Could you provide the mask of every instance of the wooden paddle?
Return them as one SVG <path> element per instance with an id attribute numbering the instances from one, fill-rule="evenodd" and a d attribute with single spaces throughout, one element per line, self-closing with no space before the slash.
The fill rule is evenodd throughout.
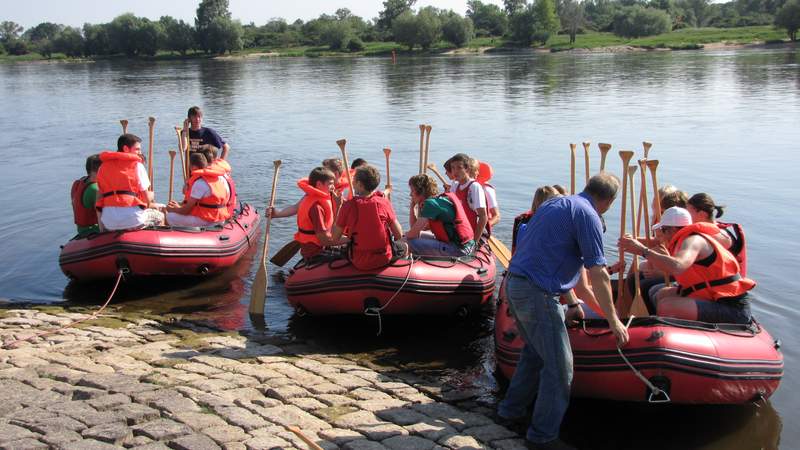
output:
<path id="1" fill-rule="evenodd" d="M 190 128 L 191 126 L 189 118 L 184 121 L 184 148 L 183 150 L 185 158 L 185 169 L 184 169 L 186 176 L 187 180 L 191 177 L 190 152 L 191 148 L 190 141 Z"/>
<path id="2" fill-rule="evenodd" d="M 127 134 L 128 124 L 128 120 L 126 119 L 121 119 L 119 121 L 122 127 L 122 132 L 123 134 Z"/>
<path id="3" fill-rule="evenodd" d="M 153 160 L 154 138 L 154 126 L 156 119 L 152 116 L 148 118 L 149 134 L 148 164 L 148 176 L 150 180 L 150 191 L 154 193 L 154 183 Z"/>
<path id="4" fill-rule="evenodd" d="M 182 134 L 182 128 L 179 126 L 174 126 L 178 141 L 178 151 L 177 151 L 179 158 L 181 166 L 181 170 L 184 181 L 184 185 L 187 180 L 187 175 L 185 170 L 184 155 L 184 146 Z"/>
<path id="5" fill-rule="evenodd" d="M 598 146 L 600 150 L 601 154 L 601 157 L 600 172 L 603 172 L 605 167 L 605 163 L 607 154 L 610 150 L 611 148 L 611 144 L 603 143 L 599 143 Z"/>
<path id="6" fill-rule="evenodd" d="M 419 125 L 420 133 L 420 146 L 419 144 L 420 149 L 419 172 L 417 173 L 422 174 L 424 169 L 423 167 L 424 151 L 424 145 L 425 127 L 424 123 Z"/>
<path id="7" fill-rule="evenodd" d="M 634 288 L 633 299 L 629 311 L 629 315 L 633 315 L 641 317 L 649 315 L 641 294 L 638 255 L 633 254 L 632 268 L 634 279 Z M 634 182 L 634 177 L 638 167 L 637 165 L 630 165 L 628 171 L 629 175 L 630 191 L 631 222 L 632 230 L 639 230 L 639 221 L 636 215 L 636 206 Z M 638 237 L 638 232 L 635 232 L 634 237 Z"/>
<path id="8" fill-rule="evenodd" d="M 174 165 L 174 161 L 176 154 L 176 150 L 170 150 L 168 151 L 170 158 L 170 163 L 169 184 L 169 188 L 168 203 L 172 201 L 173 199 Z"/>
<path id="9" fill-rule="evenodd" d="M 651 173 L 652 183 L 654 195 L 655 204 L 654 219 L 657 224 L 661 221 L 661 207 L 659 190 L 656 172 L 659 164 L 659 160 L 647 160 L 647 166 Z M 664 273 L 664 281 L 666 286 L 670 286 L 669 274 Z"/>
<path id="10" fill-rule="evenodd" d="M 505 244 L 494 236 L 495 235 L 490 235 L 488 241 L 490 247 L 498 262 L 506 269 L 508 269 L 512 256 L 511 252 Z"/>
<path id="11" fill-rule="evenodd" d="M 429 151 L 430 139 L 430 135 L 432 130 L 432 126 L 430 125 L 426 125 L 425 130 L 427 134 L 426 139 L 423 164 L 423 169 L 422 173 L 426 173 L 427 169 Z"/>
<path id="12" fill-rule="evenodd" d="M 315 442 L 309 438 L 303 433 L 301 431 L 297 426 L 286 426 L 285 428 L 296 435 L 299 438 L 306 444 L 308 445 L 311 450 L 325 450 Z"/>
<path id="13" fill-rule="evenodd" d="M 270 213 L 267 218 L 264 240 L 261 257 L 259 261 L 259 268 L 251 289 L 251 296 L 249 308 L 250 315 L 264 315 L 265 300 L 268 286 L 266 263 L 266 257 L 268 253 L 269 243 L 269 237 L 272 214 L 276 193 L 276 189 L 281 160 L 276 160 L 274 163 L 274 171 L 272 183 L 272 190 L 268 206 Z"/>
<path id="14" fill-rule="evenodd" d="M 572 143 L 569 144 L 570 150 L 570 194 L 573 195 L 575 194 L 576 184 L 576 179 L 575 181 L 576 173 L 576 144 Z"/>
<path id="15" fill-rule="evenodd" d="M 443 184 L 443 190 L 447 190 L 446 189 L 445 187 L 449 185 L 439 171 L 438 171 L 433 163 L 429 163 L 427 167 L 429 169 L 436 175 Z"/>
<path id="16" fill-rule="evenodd" d="M 647 172 L 647 161 L 644 159 L 639 159 L 638 164 L 640 169 L 641 181 L 640 201 L 641 213 L 643 214 L 637 214 L 637 236 L 640 232 L 642 215 L 644 219 L 645 227 L 643 235 L 646 239 L 651 237 L 651 230 L 649 210 L 648 199 L 646 174 Z"/>
<path id="17" fill-rule="evenodd" d="M 350 166 L 347 155 L 345 147 L 346 147 L 346 139 L 342 139 L 335 141 L 341 150 L 344 166 L 346 169 Z M 349 170 L 345 169 L 347 177 L 349 189 L 351 194 L 351 197 L 355 195 L 353 187 L 352 178 Z"/>
<path id="18" fill-rule="evenodd" d="M 644 168 L 640 162 L 642 182 L 640 189 L 640 193 L 639 202 L 637 213 L 637 223 L 639 224 L 639 228 L 637 228 L 637 236 L 640 230 L 642 220 L 642 216 L 645 205 L 647 203 L 646 186 L 646 168 Z M 647 141 L 643 141 L 644 157 L 645 162 L 648 158 L 649 151 L 652 145 L 653 144 Z M 649 231 L 646 232 L 647 236 L 645 237 L 649 237 Z M 649 223 L 649 217 L 645 220 Z"/>
<path id="19" fill-rule="evenodd" d="M 584 149 L 585 163 L 585 182 L 587 185 L 590 177 L 590 161 L 589 154 L 591 142 L 585 140 L 582 144 Z"/>
<path id="20" fill-rule="evenodd" d="M 624 237 L 626 230 L 627 195 L 627 189 L 628 179 L 627 172 L 629 163 L 634 154 L 634 151 L 620 151 L 619 154 L 623 164 L 622 169 L 622 193 L 620 238 Z M 624 293 L 624 251 L 622 247 L 619 247 L 619 255 L 622 266 L 619 275 L 617 287 L 617 301 L 621 301 Z"/>
<path id="21" fill-rule="evenodd" d="M 390 173 L 390 160 L 391 148 L 383 148 L 383 152 L 385 156 L 386 164 L 386 174 L 387 180 L 385 187 L 385 194 L 387 198 L 391 200 L 391 195 L 392 189 Z"/>
<path id="22" fill-rule="evenodd" d="M 277 253 L 270 258 L 270 262 L 277 266 L 282 267 L 293 257 L 301 250 L 302 244 L 297 241 L 293 240 L 283 246 Z"/>

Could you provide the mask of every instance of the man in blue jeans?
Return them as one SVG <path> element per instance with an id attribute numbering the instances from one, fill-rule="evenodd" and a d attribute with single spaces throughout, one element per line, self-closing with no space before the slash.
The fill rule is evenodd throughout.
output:
<path id="1" fill-rule="evenodd" d="M 605 172 L 591 178 L 581 194 L 554 198 L 542 204 L 528 224 L 528 230 L 518 244 L 509 268 L 509 277 L 506 288 L 509 305 L 525 343 L 519 362 L 504 399 L 499 405 L 498 415 L 507 422 L 523 419 L 528 406 L 535 401 L 533 414 L 526 438 L 528 447 L 536 449 L 571 449 L 558 438 L 561 423 L 568 406 L 573 370 L 571 349 L 565 325 L 565 314 L 559 303 L 559 297 L 572 289 L 578 281 L 583 267 L 587 269 L 595 297 L 601 306 L 619 345 L 624 346 L 628 340 L 627 330 L 617 317 L 613 302 L 602 242 L 603 228 L 600 215 L 607 211 L 615 199 L 619 186 L 618 178 Z M 573 295 L 569 309 L 576 312 L 580 307 Z"/>

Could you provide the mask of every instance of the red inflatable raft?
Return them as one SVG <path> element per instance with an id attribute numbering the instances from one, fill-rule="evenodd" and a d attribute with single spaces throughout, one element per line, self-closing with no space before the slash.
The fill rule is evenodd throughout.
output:
<path id="1" fill-rule="evenodd" d="M 394 315 L 427 314 L 433 315 L 464 314 L 484 304 L 493 297 L 496 273 L 495 259 L 485 244 L 475 256 L 455 258 L 426 258 L 400 259 L 386 267 L 372 271 L 362 271 L 355 269 L 347 259 L 308 265 L 301 261 L 294 267 L 285 284 L 289 303 L 299 312 L 320 315 L 376 313 Z"/>
<path id="2" fill-rule="evenodd" d="M 119 269 L 126 269 L 131 276 L 202 276 L 218 273 L 235 264 L 256 241 L 259 230 L 259 214 L 250 206 L 245 204 L 235 218 L 228 221 L 222 226 L 207 228 L 184 228 L 160 227 L 124 232 L 107 232 L 74 239 L 62 246 L 59 261 L 62 272 L 73 280 L 85 281 L 115 277 Z"/>
<path id="3" fill-rule="evenodd" d="M 630 343 L 622 349 L 627 361 L 621 357 L 605 320 L 587 320 L 581 327 L 568 329 L 573 352 L 574 376 L 572 387 L 572 396 L 639 402 L 670 402 L 682 404 L 742 404 L 770 396 L 779 387 L 784 365 L 779 343 L 756 322 L 749 326 L 706 323 L 654 316 L 634 319 L 629 328 Z M 501 287 L 495 322 L 495 342 L 496 358 L 499 370 L 508 379 L 512 377 L 524 344 L 520 336 Z M 627 362 L 637 369 L 655 387 L 664 391 L 667 395 L 653 395 L 649 387 L 636 375 Z"/>

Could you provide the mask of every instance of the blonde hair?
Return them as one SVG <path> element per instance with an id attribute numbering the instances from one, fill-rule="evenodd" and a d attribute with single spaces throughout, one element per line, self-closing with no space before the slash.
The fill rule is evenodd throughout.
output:
<path id="1" fill-rule="evenodd" d="M 561 196 L 557 190 L 552 186 L 543 186 L 536 189 L 531 206 L 531 213 L 535 213 L 538 208 L 546 201 L 552 198 Z"/>
<path id="2" fill-rule="evenodd" d="M 470 157 L 469 160 L 467 170 L 469 174 L 470 178 L 477 179 L 480 169 L 480 163 L 476 158 Z"/>

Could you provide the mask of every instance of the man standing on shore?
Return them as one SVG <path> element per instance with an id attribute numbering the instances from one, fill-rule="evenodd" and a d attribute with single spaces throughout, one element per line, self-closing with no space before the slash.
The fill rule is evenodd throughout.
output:
<path id="1" fill-rule="evenodd" d="M 189 132 L 190 148 L 192 152 L 196 151 L 203 145 L 212 145 L 221 150 L 220 159 L 226 160 L 230 147 L 214 129 L 202 126 L 203 113 L 200 107 L 194 106 L 189 108 L 185 126 L 189 126 Z"/>
<path id="2" fill-rule="evenodd" d="M 619 345 L 624 346 L 628 341 L 627 330 L 617 317 L 613 302 L 602 242 L 603 228 L 600 215 L 607 211 L 616 198 L 620 182 L 613 175 L 602 173 L 591 178 L 581 194 L 565 197 L 557 197 L 544 203 L 530 220 L 527 232 L 520 241 L 510 264 L 506 292 L 510 307 L 525 343 L 519 362 L 504 399 L 497 410 L 501 422 L 518 422 L 525 419 L 527 407 L 535 401 L 533 416 L 526 435 L 528 447 L 536 449 L 571 449 L 558 438 L 561 423 L 568 406 L 573 370 L 571 349 L 565 325 L 565 313 L 559 302 L 559 297 L 572 289 L 579 279 L 583 266 L 587 269 L 595 297 L 602 308 Z M 574 295 L 569 295 L 568 316 L 580 315 L 580 307 Z"/>

